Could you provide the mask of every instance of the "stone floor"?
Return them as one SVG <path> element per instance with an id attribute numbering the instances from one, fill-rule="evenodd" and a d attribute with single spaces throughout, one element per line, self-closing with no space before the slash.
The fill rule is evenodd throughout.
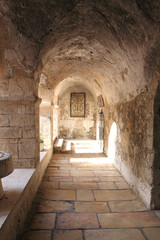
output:
<path id="1" fill-rule="evenodd" d="M 33 205 L 36 205 L 36 214 L 34 215 L 30 224 L 30 229 L 23 235 L 24 239 L 31 240 L 119 240 L 156 240 L 160 239 L 160 211 L 148 211 L 142 202 L 134 193 L 117 170 L 112 164 L 107 162 L 108 160 L 103 153 L 81 153 L 77 154 L 54 154 L 52 159 L 47 169 Z"/>

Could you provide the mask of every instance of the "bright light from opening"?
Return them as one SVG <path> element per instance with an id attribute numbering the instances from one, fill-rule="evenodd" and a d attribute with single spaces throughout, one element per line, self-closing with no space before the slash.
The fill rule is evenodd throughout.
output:
<path id="1" fill-rule="evenodd" d="M 117 134 L 117 126 L 115 122 L 112 124 L 112 125 L 109 136 L 108 151 L 108 159 L 110 163 L 113 163 L 115 159 L 116 145 L 115 145 Z"/>

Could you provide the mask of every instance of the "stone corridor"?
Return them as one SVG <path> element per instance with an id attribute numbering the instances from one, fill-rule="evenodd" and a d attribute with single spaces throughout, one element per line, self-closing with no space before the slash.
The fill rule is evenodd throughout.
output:
<path id="1" fill-rule="evenodd" d="M 25 233 L 18 239 L 37 240 L 118 240 L 158 240 L 160 233 L 160 211 L 148 211 L 141 201 L 130 188 L 113 164 L 110 163 L 103 153 L 77 153 L 72 154 L 54 154 L 50 163 L 46 171 L 39 189 L 33 204 L 35 210 L 35 214 L 29 224 Z"/>

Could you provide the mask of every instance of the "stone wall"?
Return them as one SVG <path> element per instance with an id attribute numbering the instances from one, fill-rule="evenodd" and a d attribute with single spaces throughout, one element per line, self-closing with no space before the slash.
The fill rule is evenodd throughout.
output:
<path id="1" fill-rule="evenodd" d="M 24 224 L 31 208 L 32 203 L 36 195 L 38 189 L 43 177 L 45 171 L 52 157 L 53 153 L 53 147 L 51 147 L 47 152 L 40 163 L 38 165 L 29 181 L 20 196 L 11 212 L 9 214 L 6 220 L 0 230 L 0 239 L 3 240 L 16 240 L 18 236 L 18 235 L 22 234 L 23 235 L 24 228 Z M 20 239 L 24 236 L 21 236 L 21 237 L 17 239 Z"/>
<path id="2" fill-rule="evenodd" d="M 160 79 L 159 82 L 158 86 L 154 100 L 154 138 L 153 143 L 154 151 L 154 155 L 153 172 L 153 181 L 152 196 L 152 200 L 151 205 L 152 203 L 152 208 L 160 209 Z M 160 73 L 160 69 L 159 68 L 159 73 Z M 159 75 L 160 78 L 160 74 Z"/>
<path id="3" fill-rule="evenodd" d="M 106 127 L 105 131 L 106 135 L 106 145 L 108 144 L 108 139 L 111 126 L 114 121 L 117 125 L 117 136 L 116 143 L 115 164 L 129 184 L 138 192 L 145 203 L 150 208 L 151 201 L 152 177 L 152 167 L 154 158 L 153 143 L 153 96 L 150 90 L 146 89 L 132 101 L 127 102 L 113 106 L 108 107 L 105 112 L 105 117 Z M 107 151 L 108 146 L 106 146 L 106 151 Z"/>
<path id="4" fill-rule="evenodd" d="M 76 86 L 68 89 L 64 92 L 59 95 L 59 122 L 58 120 L 59 128 L 59 135 L 58 133 L 59 138 L 66 138 L 73 139 L 71 138 L 78 139 L 95 139 L 96 137 L 96 104 L 94 99 L 93 96 L 89 90 L 80 86 Z M 83 92 L 87 95 L 86 96 L 85 117 L 71 117 L 70 114 L 70 96 L 72 92 Z"/>
<path id="5" fill-rule="evenodd" d="M 51 108 L 50 106 L 46 107 L 42 106 L 44 107 L 41 106 L 40 111 L 40 138 L 44 140 L 44 144 L 45 146 L 50 147 L 51 145 Z"/>
<path id="6" fill-rule="evenodd" d="M 1 27 L 0 36 L 0 146 L 1 150 L 11 153 L 14 163 L 15 167 L 35 167 L 38 157 L 36 146 L 38 143 L 36 139 L 36 132 L 35 127 L 38 123 L 35 116 L 35 110 L 37 99 L 34 94 L 34 83 L 33 75 L 34 61 L 36 52 L 33 43 L 20 34 L 16 28 L 12 24 L 8 19 L 2 19 L 0 13 L 0 29 Z"/>

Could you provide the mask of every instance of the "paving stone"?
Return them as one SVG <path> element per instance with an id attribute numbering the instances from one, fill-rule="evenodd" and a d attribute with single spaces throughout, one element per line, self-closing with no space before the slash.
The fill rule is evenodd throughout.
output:
<path id="1" fill-rule="evenodd" d="M 117 188 L 114 183 L 115 182 L 99 182 L 98 185 L 100 189 L 117 189 Z"/>
<path id="2" fill-rule="evenodd" d="M 158 211 L 157 209 L 155 212 L 158 217 L 160 218 L 160 210 Z"/>
<path id="3" fill-rule="evenodd" d="M 66 177 L 60 176 L 62 177 L 49 177 L 49 181 L 53 181 L 53 182 L 55 181 L 60 182 L 58 181 L 63 182 L 71 182 L 72 181 L 72 177 Z"/>
<path id="4" fill-rule="evenodd" d="M 64 182 L 60 183 L 60 189 L 98 189 L 98 185 L 95 183 L 83 183 L 69 182 Z"/>
<path id="5" fill-rule="evenodd" d="M 83 235 L 81 230 L 54 230 L 53 239 L 56 240 L 83 240 Z"/>
<path id="6" fill-rule="evenodd" d="M 90 170 L 94 171 L 92 170 L 97 171 L 105 171 L 116 170 L 116 168 L 112 167 L 106 167 L 106 165 L 102 166 L 94 166 L 94 168 L 91 164 L 91 166 L 81 167 L 82 168 L 77 168 L 78 171 L 85 171 Z"/>
<path id="7" fill-rule="evenodd" d="M 69 202 L 63 201 L 41 201 L 38 205 L 38 212 L 64 212 L 68 211 L 68 212 L 73 210 L 73 204 Z"/>
<path id="8" fill-rule="evenodd" d="M 108 202 L 109 205 L 112 212 L 126 212 L 139 211 L 143 211 L 147 210 L 146 206 L 143 203 L 143 202 L 139 200 L 139 201 L 137 200 L 135 201 L 118 201 Z"/>
<path id="9" fill-rule="evenodd" d="M 68 164 L 69 161 L 65 159 L 61 160 L 61 159 L 57 160 L 51 160 L 49 166 L 56 163 L 61 163 Z"/>
<path id="10" fill-rule="evenodd" d="M 77 190 L 77 201 L 94 201 L 94 196 L 92 191 L 90 190 Z"/>
<path id="11" fill-rule="evenodd" d="M 55 220 L 56 214 L 54 213 L 44 213 L 42 214 L 38 214 L 34 216 L 33 221 L 32 219 L 31 229 L 53 229 L 55 224 Z"/>
<path id="12" fill-rule="evenodd" d="M 112 182 L 119 181 L 123 181 L 124 183 L 124 181 L 123 177 L 117 176 L 100 176 L 99 179 L 100 177 L 100 181 L 104 182 L 102 181 L 114 181 Z"/>
<path id="13" fill-rule="evenodd" d="M 101 229 L 99 230 L 86 230 L 85 233 L 85 240 L 119 240 L 145 240 L 145 239 L 142 235 L 140 231 L 136 229 L 113 229 L 115 230 L 109 229 Z"/>
<path id="14" fill-rule="evenodd" d="M 73 181 L 78 182 L 98 182 L 101 180 L 97 177 L 73 177 Z"/>
<path id="15" fill-rule="evenodd" d="M 149 240 L 156 240 L 160 239 L 160 228 L 145 228 L 147 229 L 144 228 L 143 230 L 148 239 Z"/>
<path id="16" fill-rule="evenodd" d="M 77 171 L 77 168 L 76 167 L 68 166 L 70 167 L 60 166 L 59 167 L 60 170 L 66 170 L 64 169 L 70 170 Z"/>
<path id="17" fill-rule="evenodd" d="M 65 154 L 61 154 L 63 153 L 59 154 L 53 154 L 53 156 L 51 160 L 61 159 L 61 160 L 65 159 Z"/>
<path id="18" fill-rule="evenodd" d="M 51 167 L 51 166 L 54 167 L 66 167 L 66 168 L 71 166 L 69 164 L 61 163 L 56 162 L 58 163 L 53 163 L 48 166 Z"/>
<path id="19" fill-rule="evenodd" d="M 94 176 L 92 172 L 93 171 L 70 171 L 70 175 L 73 176 Z"/>
<path id="20" fill-rule="evenodd" d="M 75 211 L 78 212 L 96 212 L 94 213 L 99 212 L 99 213 L 102 212 L 109 212 L 109 210 L 107 204 L 104 202 L 75 202 Z"/>
<path id="21" fill-rule="evenodd" d="M 67 200 L 65 201 L 70 200 L 75 200 L 75 191 L 73 190 L 57 190 L 45 189 L 45 190 L 41 192 L 41 197 L 42 199 L 51 200 Z"/>
<path id="22" fill-rule="evenodd" d="M 115 182 L 115 186 L 116 185 L 118 189 L 129 189 L 130 188 L 128 184 L 125 182 Z"/>
<path id="23" fill-rule="evenodd" d="M 50 176 L 60 176 L 64 177 L 65 176 L 70 176 L 69 171 L 70 170 L 47 170 L 45 174 L 47 177 L 47 175 Z"/>
<path id="24" fill-rule="evenodd" d="M 117 171 L 93 171 L 94 175 L 97 176 L 121 176 L 119 172 Z"/>
<path id="25" fill-rule="evenodd" d="M 148 212 L 139 212 L 137 213 L 114 213 L 98 214 L 100 223 L 103 228 L 125 228 L 142 227 L 147 227 L 160 226 L 160 220 L 159 220 L 150 213 Z"/>
<path id="26" fill-rule="evenodd" d="M 44 189 L 49 188 L 54 189 L 58 189 L 58 182 L 55 182 L 43 181 L 40 186 L 40 188 L 46 188 Z"/>
<path id="27" fill-rule="evenodd" d="M 57 223 L 56 228 L 59 229 L 80 229 L 95 228 L 99 228 L 99 225 L 98 220 L 96 214 L 92 213 L 64 213 L 57 217 Z"/>
<path id="28" fill-rule="evenodd" d="M 31 231 L 27 240 L 50 240 L 51 238 L 51 231 L 46 230 L 42 231 L 43 230 L 39 231 Z"/>
<path id="29" fill-rule="evenodd" d="M 136 199 L 136 195 L 130 190 L 93 190 L 96 200 L 97 201 L 107 201 L 118 200 L 116 201 L 121 200 L 134 200 Z"/>

